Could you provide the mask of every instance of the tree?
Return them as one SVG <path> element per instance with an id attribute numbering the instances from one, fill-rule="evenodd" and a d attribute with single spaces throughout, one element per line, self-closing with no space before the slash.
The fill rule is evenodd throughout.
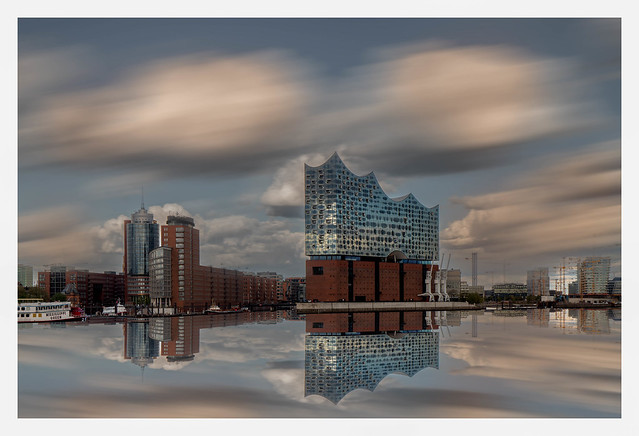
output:
<path id="1" fill-rule="evenodd" d="M 51 297 L 51 301 L 67 301 L 67 297 L 65 294 L 61 293 L 58 292 Z"/>
<path id="2" fill-rule="evenodd" d="M 32 299 L 41 299 L 45 301 L 49 301 L 48 300 L 46 293 L 44 289 L 37 287 L 30 287 L 26 288 L 20 285 L 18 287 L 18 298 L 23 299 L 31 298 Z"/>
<path id="3" fill-rule="evenodd" d="M 483 297 L 478 293 L 470 293 L 466 295 L 466 301 L 469 303 L 473 304 L 477 304 L 483 302 Z"/>

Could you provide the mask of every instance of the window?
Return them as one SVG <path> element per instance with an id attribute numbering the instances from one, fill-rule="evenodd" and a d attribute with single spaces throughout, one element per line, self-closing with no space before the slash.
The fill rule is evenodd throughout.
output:
<path id="1" fill-rule="evenodd" d="M 313 267 L 313 275 L 323 275 L 323 267 L 319 266 L 320 267 Z"/>
<path id="2" fill-rule="evenodd" d="M 312 326 L 314 328 L 323 328 L 323 322 L 314 322 Z"/>

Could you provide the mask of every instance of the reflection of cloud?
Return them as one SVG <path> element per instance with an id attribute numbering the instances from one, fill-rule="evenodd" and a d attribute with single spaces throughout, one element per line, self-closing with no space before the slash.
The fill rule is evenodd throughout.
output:
<path id="1" fill-rule="evenodd" d="M 595 397 L 602 401 L 598 406 L 609 413 L 620 413 L 620 344 L 601 340 L 584 339 L 580 336 L 569 335 L 557 337 L 557 330 L 535 329 L 533 335 L 528 334 L 524 342 L 520 336 L 526 334 L 516 320 L 502 319 L 503 326 L 498 327 L 490 325 L 493 319 L 483 320 L 479 328 L 482 338 L 469 340 L 468 338 L 450 339 L 441 345 L 442 354 L 454 359 L 462 359 L 468 365 L 448 372 L 455 377 L 465 377 L 472 376 L 490 378 L 502 384 L 517 385 L 532 392 L 541 392 L 545 395 L 556 397 L 569 404 L 591 407 Z M 588 395 L 584 395 L 584 388 L 592 392 Z M 576 362 L 575 356 L 582 356 Z M 515 335 L 512 329 L 518 329 Z"/>
<path id="2" fill-rule="evenodd" d="M 246 327 L 238 326 L 231 329 L 219 328 L 208 331 L 202 331 L 198 359 L 208 359 L 216 361 L 241 363 L 259 359 L 265 359 L 272 362 L 289 360 L 291 353 L 304 353 L 304 338 L 298 335 L 293 337 L 288 341 L 281 341 L 282 333 L 279 329 L 265 329 L 257 336 L 252 334 L 253 327 Z"/>
<path id="3" fill-rule="evenodd" d="M 453 249 L 472 250 L 481 248 L 483 255 L 500 259 L 555 253 L 581 249 L 611 248 L 620 242 L 621 226 L 621 209 L 620 202 L 621 184 L 620 147 L 614 143 L 574 155 L 557 158 L 546 166 L 542 166 L 529 175 L 521 178 L 519 183 L 499 192 L 452 200 L 467 207 L 468 213 L 463 219 L 452 222 L 442 233 L 442 245 Z"/>

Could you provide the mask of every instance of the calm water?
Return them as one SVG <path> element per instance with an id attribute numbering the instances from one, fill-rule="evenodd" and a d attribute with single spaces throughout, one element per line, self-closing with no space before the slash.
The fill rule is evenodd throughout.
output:
<path id="1" fill-rule="evenodd" d="M 621 312 L 617 310 L 531 310 L 518 312 L 418 312 L 399 314 L 316 315 L 304 317 L 285 312 L 245 313 L 135 320 L 114 324 L 69 323 L 58 325 L 18 326 L 18 417 L 214 418 L 393 417 L 621 417 Z"/>

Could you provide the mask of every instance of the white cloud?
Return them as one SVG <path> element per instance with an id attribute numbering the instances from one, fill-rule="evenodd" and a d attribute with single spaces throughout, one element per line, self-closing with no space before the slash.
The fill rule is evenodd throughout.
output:
<path id="1" fill-rule="evenodd" d="M 619 144 L 608 143 L 575 155 L 567 155 L 539 165 L 538 169 L 512 183 L 508 189 L 483 195 L 452 199 L 467 208 L 468 212 L 464 218 L 451 223 L 442 231 L 441 240 L 444 249 L 480 251 L 484 261 L 515 261 L 520 258 L 542 257 L 555 254 L 571 255 L 576 252 L 603 250 L 611 254 L 617 254 L 617 246 L 621 241 L 621 173 Z"/>

